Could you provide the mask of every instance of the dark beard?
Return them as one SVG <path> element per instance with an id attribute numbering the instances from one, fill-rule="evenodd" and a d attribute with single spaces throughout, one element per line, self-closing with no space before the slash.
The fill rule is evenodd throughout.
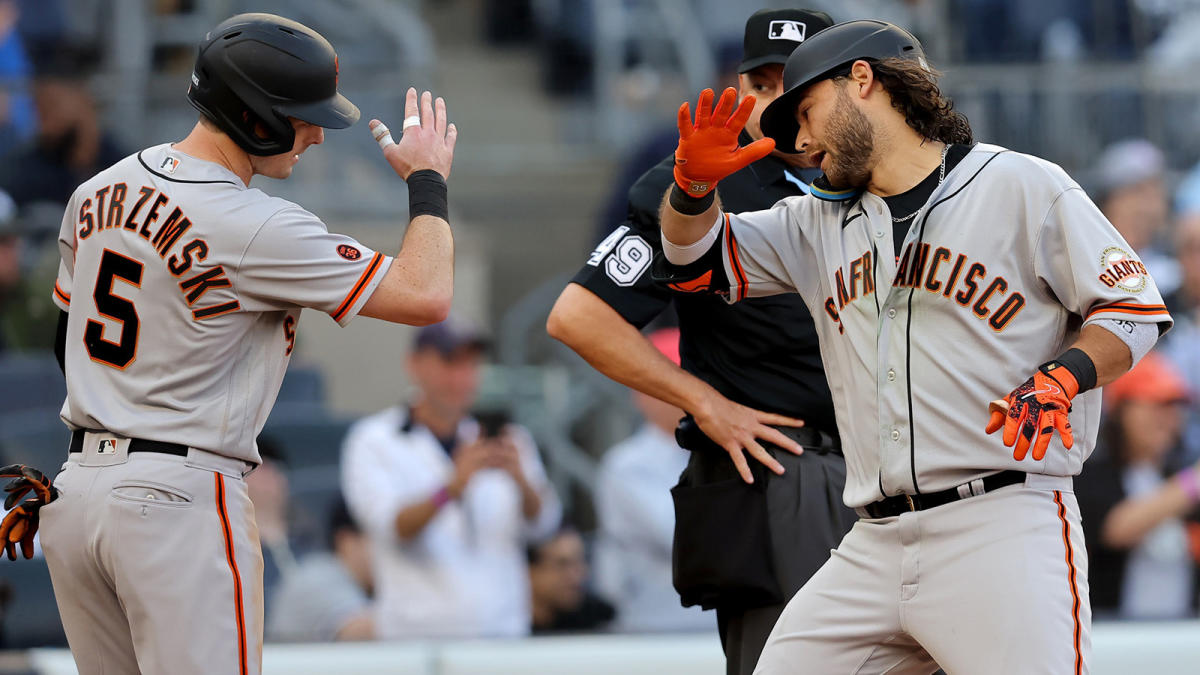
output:
<path id="1" fill-rule="evenodd" d="M 828 137 L 833 157 L 827 177 L 832 185 L 842 188 L 861 188 L 866 186 L 870 177 L 870 161 L 874 151 L 873 126 L 865 115 L 852 105 L 844 89 L 839 87 L 837 103 L 828 121 Z"/>

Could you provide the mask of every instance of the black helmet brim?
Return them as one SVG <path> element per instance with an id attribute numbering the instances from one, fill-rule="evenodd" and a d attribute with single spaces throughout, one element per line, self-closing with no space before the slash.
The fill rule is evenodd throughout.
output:
<path id="1" fill-rule="evenodd" d="M 350 127 L 360 119 L 361 113 L 357 106 L 339 92 L 329 99 L 319 101 L 278 105 L 273 108 L 280 114 L 289 117 L 293 117 L 310 124 L 330 129 L 341 129 Z"/>
<path id="2" fill-rule="evenodd" d="M 760 126 L 764 135 L 775 141 L 777 151 L 793 154 L 797 152 L 795 141 L 800 128 L 795 117 L 797 106 L 812 85 L 834 76 L 847 66 L 858 60 L 876 61 L 896 57 L 924 61 L 924 54 L 919 42 L 909 33 L 896 25 L 874 20 L 857 20 L 834 25 L 817 33 L 796 47 L 788 58 L 784 71 L 784 93 L 765 108 L 760 118 Z"/>

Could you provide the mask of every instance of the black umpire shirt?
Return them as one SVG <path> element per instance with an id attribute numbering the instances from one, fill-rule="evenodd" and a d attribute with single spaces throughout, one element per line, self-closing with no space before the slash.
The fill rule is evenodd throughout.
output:
<path id="1" fill-rule="evenodd" d="M 651 271 L 652 258 L 662 250 L 658 214 L 664 195 L 673 182 L 673 156 L 669 156 L 641 177 L 630 190 L 628 218 L 591 253 L 587 262 L 572 280 L 596 294 L 632 324 L 642 329 L 674 301 L 680 325 L 682 368 L 707 382 L 729 399 L 754 408 L 803 419 L 808 427 L 838 438 L 831 395 L 821 363 L 813 317 L 796 293 L 749 299 L 731 305 L 713 294 L 676 292 L 653 282 Z M 717 188 L 724 210 L 734 213 L 767 209 L 785 197 L 805 194 L 800 181 L 779 158 L 769 156 L 721 180 Z M 751 141 L 743 131 L 742 144 Z"/>

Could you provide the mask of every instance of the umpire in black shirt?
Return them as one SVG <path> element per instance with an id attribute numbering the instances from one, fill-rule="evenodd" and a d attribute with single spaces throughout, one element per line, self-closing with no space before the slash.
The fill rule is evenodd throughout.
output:
<path id="1" fill-rule="evenodd" d="M 548 331 L 612 379 L 688 411 L 675 433 L 681 445 L 693 454 L 673 493 L 676 513 L 673 580 L 684 604 L 715 608 L 729 674 L 751 674 L 770 630 L 788 600 L 823 563 L 856 518 L 841 502 L 845 479 L 831 397 L 820 360 L 813 318 L 797 294 L 754 298 L 730 306 L 716 296 L 654 284 L 650 267 L 661 249 L 658 215 L 662 197 L 673 181 L 673 157 L 668 157 L 638 180 L 630 191 L 628 217 L 595 250 L 559 298 L 548 320 Z M 797 43 L 833 23 L 823 11 L 763 10 L 748 18 L 738 82 L 741 96 L 757 97 L 756 113 L 747 124 L 743 144 L 761 137 L 757 113 L 782 92 L 782 65 Z M 773 154 L 722 180 L 718 188 L 723 205 L 733 212 L 767 209 L 783 198 L 808 192 L 793 160 Z M 666 359 L 638 332 L 673 302 L 680 322 L 682 370 Z M 804 427 L 788 427 L 788 418 L 804 419 Z M 799 456 L 785 450 L 804 447 Z M 744 451 L 758 461 L 748 463 Z M 732 425 L 714 421 L 736 419 Z"/>

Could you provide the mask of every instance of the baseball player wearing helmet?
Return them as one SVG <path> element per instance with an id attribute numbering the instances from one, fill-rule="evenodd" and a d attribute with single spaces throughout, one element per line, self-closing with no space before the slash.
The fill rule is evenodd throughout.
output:
<path id="1" fill-rule="evenodd" d="M 714 104 L 711 90 L 700 96 L 694 120 L 686 103 L 681 109 L 675 178 L 661 220 L 668 267 L 661 273 L 681 284 L 702 274 L 731 300 L 795 290 L 803 296 L 817 322 L 847 464 L 845 502 L 861 516 L 830 559 L 790 602 L 772 631 L 755 672 L 930 673 L 940 665 L 953 674 L 1087 673 L 1090 648 L 1087 561 L 1072 480 L 1095 445 L 1102 386 L 1130 368 L 1172 323 L 1157 288 L 1134 252 L 1070 177 L 1049 161 L 972 141 L 968 123 L 941 94 L 918 41 L 895 25 L 856 20 L 829 28 L 796 47 L 784 68 L 785 92 L 762 112 L 764 139 L 740 149 L 736 138 L 753 104 L 728 91 Z M 810 196 L 789 198 L 764 211 L 729 215 L 711 193 L 717 180 L 774 148 L 813 155 L 825 173 Z"/>
<path id="2" fill-rule="evenodd" d="M 60 235 L 62 261 L 53 294 L 65 317 L 62 350 L 68 393 L 60 416 L 72 431 L 69 459 L 53 483 L 37 490 L 43 545 L 67 637 L 81 673 L 259 673 L 263 623 L 262 554 L 244 476 L 260 462 L 255 442 L 278 392 L 296 337 L 302 308 L 317 308 L 344 326 L 360 314 L 400 323 L 429 324 L 447 316 L 452 290 L 452 237 L 446 218 L 446 187 L 456 139 L 442 100 L 408 90 L 403 138 L 396 144 L 382 123 L 371 123 L 388 164 L 409 184 L 411 221 L 395 258 L 328 231 L 320 219 L 299 206 L 248 186 L 254 174 L 287 179 L 306 151 L 324 140 L 324 128 L 347 128 L 359 118 L 359 110 L 337 91 L 337 58 L 329 42 L 307 26 L 270 14 L 246 14 L 221 22 L 201 44 L 187 97 L 202 118 L 183 141 L 150 147 L 122 160 L 79 186 L 67 206 Z M 21 479 L 33 486 L 38 476 L 21 472 Z M 25 530 L 9 528 L 9 541 Z"/>

